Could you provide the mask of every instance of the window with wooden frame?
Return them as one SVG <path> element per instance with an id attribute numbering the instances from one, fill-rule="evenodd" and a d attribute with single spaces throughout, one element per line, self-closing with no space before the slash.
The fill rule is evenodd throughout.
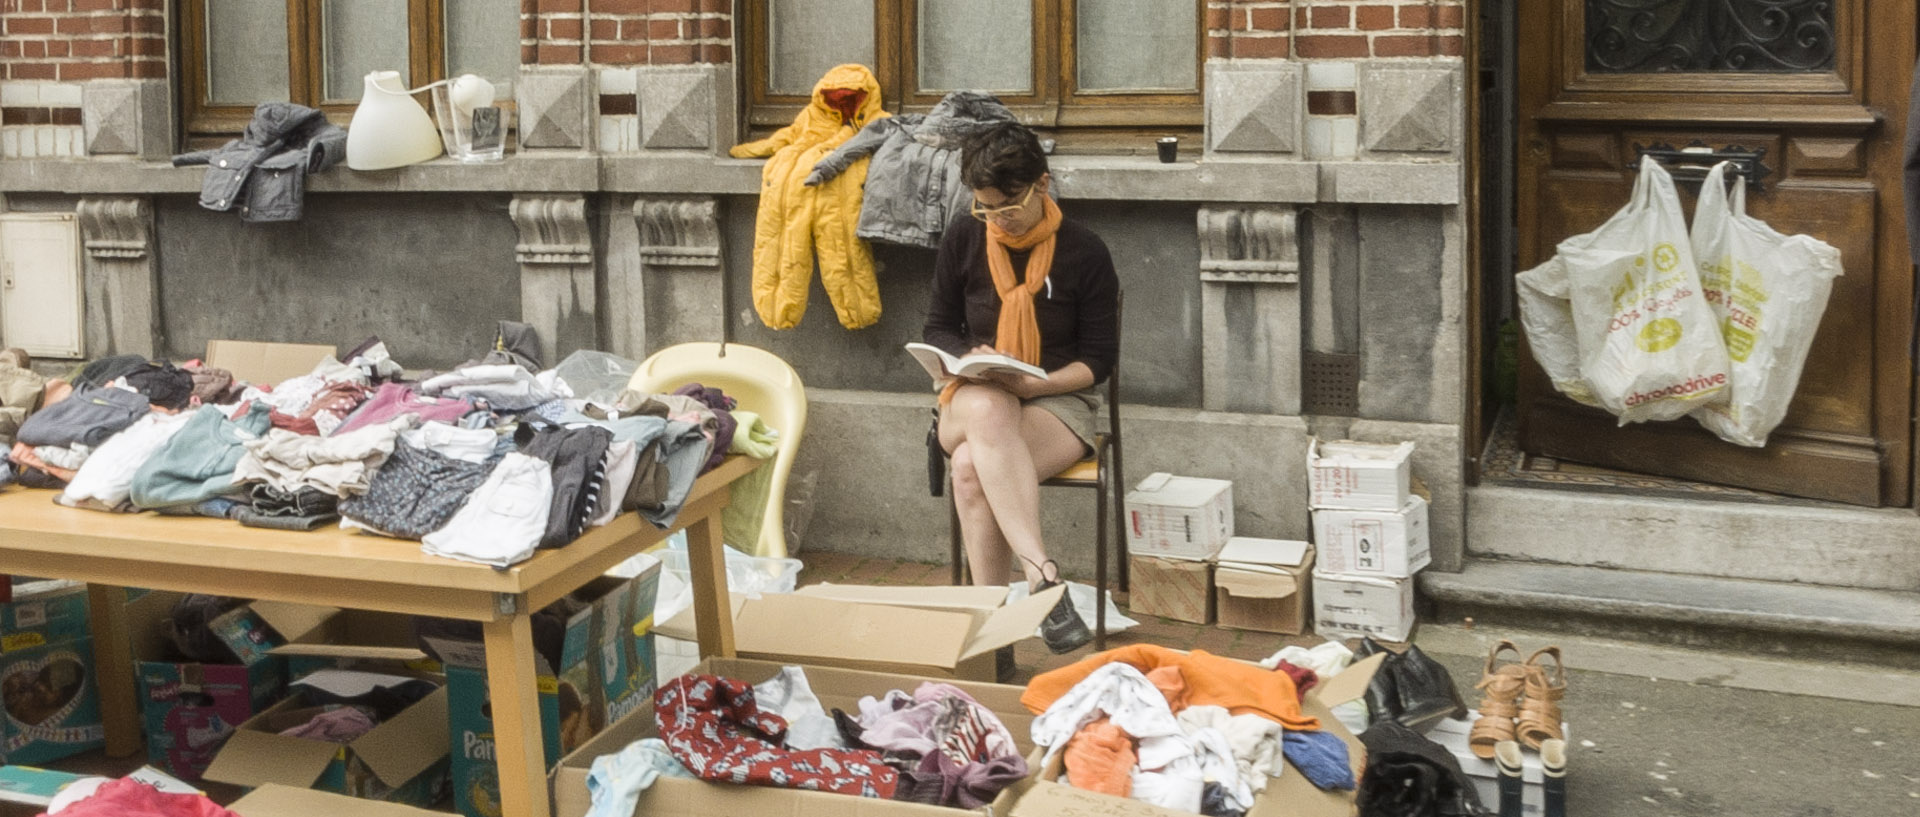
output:
<path id="1" fill-rule="evenodd" d="M 345 124 L 362 95 L 364 75 L 375 70 L 397 70 L 411 88 L 467 72 L 479 75 L 494 83 L 497 100 L 511 102 L 520 59 L 520 0 L 183 0 L 180 36 L 185 120 L 189 137 L 240 133 L 258 102 L 289 101 L 325 110 L 332 121 Z"/>
<path id="2" fill-rule="evenodd" d="M 951 90 L 993 91 L 1031 127 L 1072 129 L 1197 128 L 1202 122 L 1203 28 L 1200 0 L 748 0 L 743 6 L 742 44 L 750 123 L 758 128 L 783 127 L 808 100 L 814 82 L 832 66 L 850 62 L 873 67 L 888 111 L 927 111 Z"/>

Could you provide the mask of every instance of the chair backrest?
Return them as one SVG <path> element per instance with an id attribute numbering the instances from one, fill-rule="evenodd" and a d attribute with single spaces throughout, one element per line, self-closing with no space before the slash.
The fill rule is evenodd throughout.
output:
<path id="1" fill-rule="evenodd" d="M 763 349 L 736 343 L 693 342 L 662 349 L 642 362 L 628 383 L 630 389 L 646 393 L 670 392 L 692 381 L 718 388 L 737 401 L 739 409 L 757 412 L 767 425 L 779 433 L 759 541 L 750 543 L 729 543 L 760 556 L 783 558 L 787 556 L 783 514 L 785 486 L 806 427 L 807 403 L 804 387 L 797 372 L 781 358 Z"/>

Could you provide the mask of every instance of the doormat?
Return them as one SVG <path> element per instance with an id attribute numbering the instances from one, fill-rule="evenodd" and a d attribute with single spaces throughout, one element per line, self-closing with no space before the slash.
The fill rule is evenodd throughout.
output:
<path id="1" fill-rule="evenodd" d="M 1721 485 L 1621 471 L 1576 463 L 1549 457 L 1528 454 L 1519 448 L 1516 421 L 1511 407 L 1503 407 L 1490 434 L 1482 459 L 1482 480 L 1487 483 L 1543 487 L 1547 486 L 1576 488 L 1598 492 L 1680 499 L 1713 499 L 1771 504 L 1825 504 L 1810 500 Z"/>

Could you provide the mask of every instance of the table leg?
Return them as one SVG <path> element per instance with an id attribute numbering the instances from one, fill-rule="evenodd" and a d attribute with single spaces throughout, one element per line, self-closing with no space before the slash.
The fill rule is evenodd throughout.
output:
<path id="1" fill-rule="evenodd" d="M 697 638 L 701 657 L 734 657 L 735 651 L 732 612 L 724 559 L 720 513 L 716 511 L 687 527 L 688 552 Z"/>
<path id="2" fill-rule="evenodd" d="M 524 611 L 511 617 L 485 622 L 483 628 L 502 814 L 549 817 L 550 803 L 546 786 L 544 747 L 538 705 L 535 653 L 528 614 Z"/>
<path id="3" fill-rule="evenodd" d="M 105 739 L 105 753 L 111 757 L 128 757 L 140 751 L 143 732 L 136 701 L 135 670 L 132 659 L 126 611 L 126 590 L 117 586 L 90 584 L 88 590 L 97 687 Z"/>

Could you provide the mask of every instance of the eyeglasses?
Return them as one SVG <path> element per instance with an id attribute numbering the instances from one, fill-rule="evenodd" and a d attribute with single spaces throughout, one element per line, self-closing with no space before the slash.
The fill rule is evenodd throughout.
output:
<path id="1" fill-rule="evenodd" d="M 969 212 L 973 217 L 982 222 L 987 222 L 993 219 L 1010 216 L 1018 212 L 1026 206 L 1031 198 L 1037 185 L 1030 185 L 1018 203 L 997 207 L 987 207 L 980 203 L 977 198 L 973 200 Z"/>

